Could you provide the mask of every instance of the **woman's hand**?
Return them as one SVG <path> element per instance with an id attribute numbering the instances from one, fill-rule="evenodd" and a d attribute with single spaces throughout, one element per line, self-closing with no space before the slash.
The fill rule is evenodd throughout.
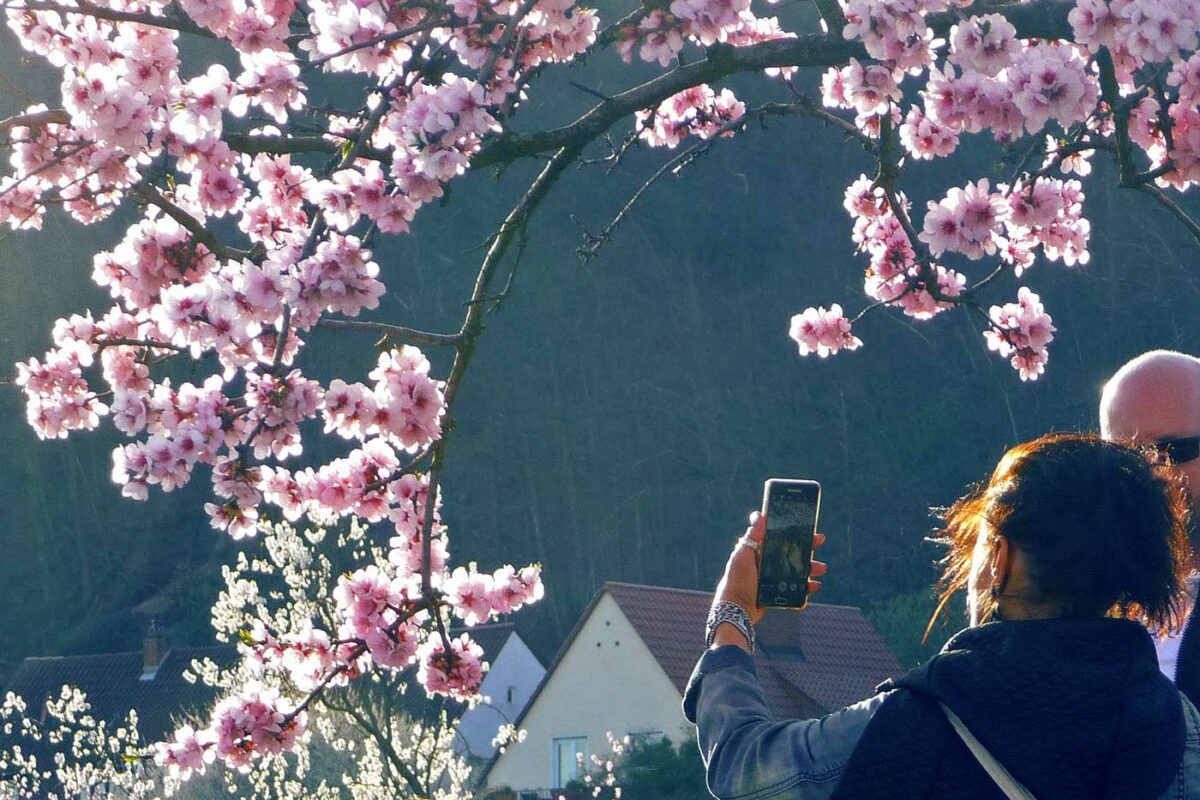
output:
<path id="1" fill-rule="evenodd" d="M 717 587 L 714 600 L 735 603 L 745 610 L 753 623 L 758 624 L 766 610 L 757 605 L 760 550 L 765 538 L 766 516 L 757 511 L 750 514 L 750 524 L 743 538 L 736 544 L 727 564 L 725 572 Z M 717 629 L 715 644 L 739 644 L 745 648 L 745 640 L 732 625 L 722 625 Z M 821 582 L 815 579 L 826 574 L 827 566 L 824 562 L 812 560 L 807 592 L 810 597 L 821 588 Z M 825 534 L 816 533 L 813 545 L 814 551 L 825 542 Z M 758 549 L 745 545 L 744 541 L 752 542 Z"/>

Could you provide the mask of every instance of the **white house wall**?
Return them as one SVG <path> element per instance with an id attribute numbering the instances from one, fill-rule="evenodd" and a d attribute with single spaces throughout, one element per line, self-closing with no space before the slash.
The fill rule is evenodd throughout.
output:
<path id="1" fill-rule="evenodd" d="M 611 731 L 618 738 L 630 733 L 656 731 L 677 742 L 693 735 L 681 712 L 682 697 L 611 596 L 604 593 L 520 725 L 527 732 L 525 741 L 510 746 L 494 765 L 487 778 L 488 788 L 506 786 L 519 790 L 562 788 L 552 786 L 552 740 L 557 737 L 587 735 L 589 754 L 604 756 L 610 751 L 605 733 Z"/>
<path id="2" fill-rule="evenodd" d="M 458 729 L 471 755 L 489 759 L 494 751 L 492 742 L 502 724 L 514 723 L 545 674 L 545 669 L 525 643 L 516 633 L 511 633 L 484 677 L 480 693 L 489 699 L 488 705 L 481 705 L 465 713 L 459 723 Z M 508 691 L 511 686 L 514 692 L 512 701 L 508 701 Z"/>

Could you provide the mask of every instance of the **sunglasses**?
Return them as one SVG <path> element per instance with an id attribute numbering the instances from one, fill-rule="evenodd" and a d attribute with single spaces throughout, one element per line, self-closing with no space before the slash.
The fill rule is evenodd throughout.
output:
<path id="1" fill-rule="evenodd" d="M 1167 463 L 1178 465 L 1190 462 L 1200 457 L 1200 436 L 1184 437 L 1160 440 L 1152 443 L 1152 446 L 1159 456 L 1160 463 Z"/>

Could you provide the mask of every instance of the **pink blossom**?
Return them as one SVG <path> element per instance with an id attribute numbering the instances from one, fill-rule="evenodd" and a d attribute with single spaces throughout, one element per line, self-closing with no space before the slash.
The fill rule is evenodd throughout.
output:
<path id="1" fill-rule="evenodd" d="M 244 771 L 248 769 L 253 759 L 262 755 L 282 752 L 291 749 L 295 741 L 305 730 L 307 718 L 305 713 L 293 714 L 291 709 L 275 689 L 269 689 L 256 682 L 249 682 L 238 694 L 220 701 L 213 711 L 210 726 L 216 738 L 216 754 L 230 766 Z"/>
<path id="2" fill-rule="evenodd" d="M 990 77 L 995 75 L 1010 65 L 1019 49 L 1014 26 L 1001 14 L 989 14 L 969 18 L 951 29 L 951 61 L 960 66 Z"/>
<path id="3" fill-rule="evenodd" d="M 306 622 L 299 631 L 283 635 L 279 640 L 280 658 L 281 666 L 289 673 L 293 683 L 300 691 L 309 692 L 314 691 L 334 665 L 334 656 L 330 637 L 326 632 L 313 628 L 311 622 Z"/>
<path id="4" fill-rule="evenodd" d="M 667 67 L 683 48 L 684 41 L 676 20 L 664 11 L 656 9 L 644 17 L 620 44 L 622 57 L 628 64 L 631 60 L 633 48 L 640 39 L 641 45 L 638 51 L 641 59 L 648 62 L 655 61 L 662 67 Z"/>
<path id="5" fill-rule="evenodd" d="M 729 89 L 723 89 L 717 94 L 708 86 L 703 84 L 668 98 L 653 111 L 638 111 L 636 116 L 640 137 L 652 147 L 664 146 L 674 149 L 686 136 L 693 135 L 706 139 L 716 135 L 733 135 L 733 130 L 724 131 L 726 124 L 741 118 L 745 112 L 745 105 L 735 97 Z"/>
<path id="6" fill-rule="evenodd" d="M 671 14 L 683 22 L 684 32 L 700 41 L 702 45 L 708 46 L 724 40 L 730 30 L 738 27 L 740 14 L 748 10 L 750 6 L 749 0 L 673 0 L 669 7 Z"/>
<path id="7" fill-rule="evenodd" d="M 233 84 L 225 67 L 219 64 L 213 64 L 204 75 L 194 78 L 179 88 L 177 96 L 172 103 L 178 106 L 172 115 L 169 128 L 185 142 L 193 144 L 219 137 L 222 129 L 221 115 L 229 104 L 232 94 Z"/>
<path id="8" fill-rule="evenodd" d="M 1027 48 L 1018 54 L 1008 73 L 1007 81 L 1011 89 L 1013 102 L 1025 117 L 1025 130 L 1035 134 L 1049 119 L 1054 119 L 1065 128 L 1086 118 L 1095 105 L 1099 94 L 1099 88 L 1095 77 L 1088 71 L 1086 61 L 1073 46 L 1063 44 L 1039 44 Z"/>
<path id="9" fill-rule="evenodd" d="M 1048 259 L 1055 260 L 1061 259 L 1066 265 L 1085 264 L 1089 261 L 1090 222 L 1082 216 L 1084 196 L 1080 181 L 1040 178 L 1031 185 L 1020 181 L 1010 189 L 1000 187 L 1005 194 L 1010 213 L 1005 221 L 1008 238 L 1025 242 L 1030 247 L 1041 244 Z"/>
<path id="10" fill-rule="evenodd" d="M 841 3 L 847 22 L 841 33 L 848 39 L 860 39 L 871 57 L 895 65 L 898 69 L 907 70 L 927 66 L 932 55 L 933 36 L 925 22 L 924 15 L 926 11 L 937 11 L 942 4 L 925 0 L 845 0 Z"/>
<path id="11" fill-rule="evenodd" d="M 1053 339 L 1054 327 L 1050 316 L 1045 312 L 1039 297 L 1026 287 L 1019 287 L 1018 302 L 993 307 L 988 311 L 991 327 L 984 335 L 990 349 L 997 351 L 1001 357 L 1009 357 L 1013 367 L 1018 370 L 1022 381 L 1036 380 L 1043 371 L 1048 357 L 1047 346 Z"/>
<path id="12" fill-rule="evenodd" d="M 912 106 L 900 128 L 901 143 L 913 158 L 923 160 L 947 156 L 954 152 L 958 145 L 958 133 L 951 128 L 941 125 L 925 115 L 917 106 Z"/>
<path id="13" fill-rule="evenodd" d="M 953 187 L 942 201 L 929 203 L 920 239 L 928 244 L 935 257 L 948 250 L 961 253 L 972 259 L 979 259 L 985 254 L 994 254 L 1001 241 L 1000 235 L 1009 210 L 1002 195 L 990 193 L 988 179 L 982 179 L 961 189 Z"/>
<path id="14" fill-rule="evenodd" d="M 166 768 L 171 776 L 185 781 L 194 773 L 204 774 L 207 766 L 215 760 L 216 752 L 216 737 L 211 730 L 196 730 L 190 725 L 184 725 L 175 732 L 173 742 L 155 743 L 154 763 Z"/>
<path id="15" fill-rule="evenodd" d="M 469 627 L 488 620 L 493 610 L 493 601 L 494 583 L 491 576 L 459 567 L 454 570 L 444 584 L 443 588 L 452 607 Z"/>
<path id="16" fill-rule="evenodd" d="M 801 356 L 815 353 L 823 359 L 843 349 L 850 350 L 857 349 L 863 342 L 850 333 L 851 323 L 844 317 L 841 306 L 835 303 L 828 309 L 823 307 L 809 308 L 803 312 L 792 317 L 789 336 L 798 343 Z"/>
<path id="17" fill-rule="evenodd" d="M 431 636 L 418 650 L 417 657 L 419 662 L 418 679 L 430 696 L 440 694 L 456 700 L 466 700 L 477 694 L 483 678 L 484 666 L 482 660 L 484 650 L 465 633 L 449 641 L 450 649 L 448 653 L 440 636 Z"/>

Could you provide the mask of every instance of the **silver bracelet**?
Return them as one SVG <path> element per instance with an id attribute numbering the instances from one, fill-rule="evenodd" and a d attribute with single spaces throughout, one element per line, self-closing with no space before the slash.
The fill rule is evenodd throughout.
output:
<path id="1" fill-rule="evenodd" d="M 711 607 L 706 624 L 706 648 L 711 647 L 714 641 L 717 627 L 723 623 L 728 623 L 734 626 L 746 638 L 751 654 L 755 649 L 755 630 L 748 614 L 740 605 L 726 601 L 718 601 Z"/>

